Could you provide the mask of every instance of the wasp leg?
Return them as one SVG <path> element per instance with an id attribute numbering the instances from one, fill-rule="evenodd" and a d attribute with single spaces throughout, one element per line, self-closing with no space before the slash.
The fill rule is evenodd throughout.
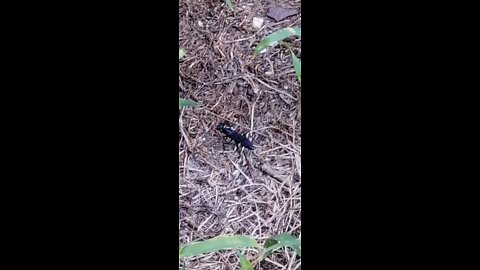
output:
<path id="1" fill-rule="evenodd" d="M 226 135 L 223 139 L 223 148 L 226 152 L 225 145 L 226 145 L 231 143 L 232 139 L 227 136 Z"/>
<path id="2" fill-rule="evenodd" d="M 250 135 L 249 137 L 248 133 L 248 132 L 243 135 L 243 136 L 248 139 L 248 143 L 247 141 L 245 146 L 244 144 L 244 147 L 249 149 L 252 150 L 254 150 L 251 148 L 254 148 L 253 141 L 253 136 Z"/>
<path id="3" fill-rule="evenodd" d="M 226 151 L 226 146 L 225 148 L 226 144 L 225 142 L 222 143 L 223 151 Z"/>
<path id="4" fill-rule="evenodd" d="M 226 149 L 226 145 L 229 145 L 229 144 L 224 143 L 223 145 L 223 149 L 225 153 L 231 153 L 236 151 L 234 149 L 233 151 L 231 150 Z M 231 143 L 230 145 L 231 146 Z"/>
<path id="5" fill-rule="evenodd" d="M 235 152 L 236 150 L 231 151 L 231 150 L 226 149 L 227 144 L 228 145 L 231 145 L 233 140 L 233 139 L 230 138 L 226 136 L 224 138 L 223 144 L 222 144 L 224 152 Z"/>
<path id="6" fill-rule="evenodd" d="M 223 136 L 223 141 L 222 146 L 224 151 L 226 151 L 226 144 L 228 144 L 228 141 L 226 140 L 230 139 L 226 136 L 224 138 Z"/>
<path id="7" fill-rule="evenodd" d="M 238 144 L 239 143 L 234 143 L 234 151 L 237 151 L 239 149 Z"/>

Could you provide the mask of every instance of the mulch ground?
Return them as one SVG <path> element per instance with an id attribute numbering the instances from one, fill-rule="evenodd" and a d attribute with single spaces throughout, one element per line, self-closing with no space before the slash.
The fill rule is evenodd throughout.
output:
<path id="1" fill-rule="evenodd" d="M 179 195 L 179 237 L 182 244 L 197 240 L 208 239 L 216 236 L 238 234 L 254 236 L 261 244 L 266 238 L 287 232 L 301 238 L 301 129 L 300 86 L 294 71 L 290 52 L 282 46 L 271 47 L 264 53 L 253 58 L 253 50 L 262 38 L 273 32 L 286 27 L 301 27 L 300 13 L 278 22 L 266 16 L 268 8 L 279 5 L 300 10 L 300 0 L 285 1 L 232 1 L 235 9 L 231 12 L 221 0 L 180 0 L 180 31 L 179 44 L 188 54 L 180 61 L 179 96 L 203 103 L 200 108 L 184 108 L 179 111 L 179 176 L 180 180 Z M 238 260 L 234 250 L 212 253 L 186 260 L 186 269 L 238 269 Z M 301 259 L 292 250 L 283 248 L 270 255 L 268 259 L 257 265 L 254 269 L 301 269 Z M 235 151 L 233 144 L 224 144 L 223 136 L 216 128 L 220 122 L 227 122 L 239 132 L 248 134 L 255 146 L 255 150 Z M 296 54 L 300 56 L 300 38 L 290 38 L 286 41 L 293 47 Z M 254 17 L 264 18 L 264 22 L 260 29 L 253 27 L 252 22 Z"/>

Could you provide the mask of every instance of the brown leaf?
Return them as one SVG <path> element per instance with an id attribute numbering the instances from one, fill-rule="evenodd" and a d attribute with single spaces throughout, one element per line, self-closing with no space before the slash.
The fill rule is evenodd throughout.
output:
<path id="1" fill-rule="evenodd" d="M 298 9 L 294 8 L 284 8 L 280 6 L 273 6 L 275 7 L 270 7 L 267 13 L 267 16 L 273 19 L 277 22 L 281 21 L 288 17 L 295 15 L 299 13 Z"/>

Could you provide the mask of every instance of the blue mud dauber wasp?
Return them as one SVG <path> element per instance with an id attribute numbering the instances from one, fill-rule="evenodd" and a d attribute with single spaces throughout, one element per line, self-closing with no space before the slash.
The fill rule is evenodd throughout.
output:
<path id="1" fill-rule="evenodd" d="M 235 141 L 235 143 L 240 145 L 248 149 L 253 150 L 254 150 L 254 148 L 253 144 L 246 136 L 242 135 L 236 131 L 234 130 L 225 123 L 219 123 L 216 129 L 223 133 L 226 137 L 234 141 Z"/>

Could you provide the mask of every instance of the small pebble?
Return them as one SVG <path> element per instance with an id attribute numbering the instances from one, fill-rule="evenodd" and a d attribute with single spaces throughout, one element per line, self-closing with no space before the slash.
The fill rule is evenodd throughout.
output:
<path id="1" fill-rule="evenodd" d="M 259 17 L 254 17 L 253 20 L 253 27 L 257 29 L 260 29 L 262 26 L 264 22 L 264 19 Z"/>

